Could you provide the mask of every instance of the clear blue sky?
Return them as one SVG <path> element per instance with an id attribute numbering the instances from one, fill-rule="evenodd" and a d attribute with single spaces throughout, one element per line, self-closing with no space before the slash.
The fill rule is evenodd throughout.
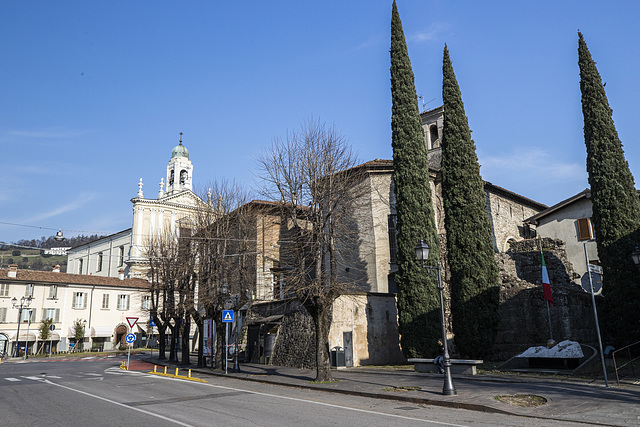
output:
<path id="1" fill-rule="evenodd" d="M 201 190 L 214 180 L 229 179 L 251 186 L 256 172 L 255 155 L 310 116 L 336 126 L 349 140 L 363 161 L 391 157 L 389 57 L 391 0 L 291 1 L 16 1 L 0 2 L 0 144 L 1 150 L 0 221 L 39 227 L 43 229 L 0 224 L 0 242 L 51 235 L 60 227 L 68 234 L 117 232 L 132 226 L 131 198 L 136 195 L 138 180 L 143 177 L 145 196 L 154 198 L 180 131 L 194 166 L 194 184 Z M 640 65 L 640 3 L 632 1 L 550 1 L 398 0 L 418 91 L 433 109 L 441 104 L 442 50 L 447 43 L 464 100 L 484 179 L 550 206 L 588 187 L 577 61 L 577 29 L 582 31 L 601 74 L 633 175 L 640 180 L 640 149 L 636 144 Z"/>

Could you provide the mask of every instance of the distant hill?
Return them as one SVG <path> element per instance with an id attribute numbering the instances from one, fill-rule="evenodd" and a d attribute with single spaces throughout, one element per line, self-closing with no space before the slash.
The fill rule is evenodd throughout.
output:
<path id="1" fill-rule="evenodd" d="M 49 249 L 59 247 L 74 247 L 97 240 L 102 237 L 96 234 L 88 236 L 83 235 L 67 238 L 61 242 L 56 241 L 53 235 L 47 238 L 43 237 L 39 239 L 25 240 L 19 240 L 10 244 L 6 244 L 0 245 L 0 268 L 5 268 L 12 264 L 17 264 L 19 269 L 26 269 L 42 271 L 51 271 L 55 265 L 60 265 L 62 273 L 66 271 L 67 259 L 66 255 L 61 256 L 45 254 L 45 249 Z"/>
<path id="2" fill-rule="evenodd" d="M 25 246 L 35 248 L 48 249 L 56 247 L 74 247 L 97 240 L 104 237 L 96 234 L 87 236 L 83 235 L 67 238 L 61 242 L 56 241 L 54 234 L 46 239 L 44 236 L 39 239 L 23 240 L 19 240 L 12 243 L 19 246 Z M 0 250 L 5 250 L 12 247 L 10 245 L 3 245 Z"/>

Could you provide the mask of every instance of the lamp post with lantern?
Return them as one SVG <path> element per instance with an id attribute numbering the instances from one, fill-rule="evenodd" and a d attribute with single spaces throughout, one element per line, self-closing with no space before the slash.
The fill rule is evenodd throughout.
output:
<path id="1" fill-rule="evenodd" d="M 26 297 L 22 296 L 20 299 L 18 305 L 18 299 L 15 297 L 11 299 L 13 309 L 18 309 L 18 323 L 16 337 L 16 341 L 14 357 L 19 357 L 19 336 L 20 326 L 22 319 L 22 313 L 24 308 L 28 308 L 32 301 L 32 296 Z"/>
<path id="2" fill-rule="evenodd" d="M 457 392 L 453 384 L 451 373 L 451 362 L 448 350 L 446 328 L 445 307 L 442 281 L 441 276 L 441 266 L 439 260 L 436 266 L 430 266 L 426 264 L 429 254 L 430 249 L 428 245 L 421 240 L 419 244 L 415 247 L 416 257 L 422 263 L 422 267 L 431 271 L 436 269 L 440 300 L 442 332 L 442 338 L 444 350 L 443 361 L 443 365 L 445 373 L 444 383 L 442 393 L 444 395 L 456 395 Z"/>

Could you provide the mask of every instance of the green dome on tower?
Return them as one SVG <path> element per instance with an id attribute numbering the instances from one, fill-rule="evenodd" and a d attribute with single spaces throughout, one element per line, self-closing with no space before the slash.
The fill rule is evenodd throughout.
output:
<path id="1" fill-rule="evenodd" d="M 187 149 L 187 148 L 182 145 L 182 141 L 180 141 L 179 145 L 174 147 L 172 150 L 171 154 L 171 158 L 178 157 L 184 157 L 188 159 L 189 159 L 189 153 Z"/>

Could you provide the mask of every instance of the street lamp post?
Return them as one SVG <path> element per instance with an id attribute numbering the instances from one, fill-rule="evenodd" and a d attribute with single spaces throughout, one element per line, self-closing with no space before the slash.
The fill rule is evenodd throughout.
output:
<path id="1" fill-rule="evenodd" d="M 15 352 L 14 357 L 18 357 L 19 353 L 19 337 L 20 325 L 22 318 L 22 313 L 23 309 L 28 307 L 32 300 L 32 296 L 26 297 L 22 296 L 19 301 L 20 301 L 19 305 L 16 297 L 12 298 L 11 302 L 14 309 L 18 308 L 18 324 L 17 328 L 16 339 Z"/>
<path id="2" fill-rule="evenodd" d="M 235 327 L 234 344 L 234 363 L 233 372 L 238 373 L 240 372 L 238 356 L 238 321 L 239 323 L 238 311 L 239 295 L 237 294 L 233 297 L 235 298 L 234 311 L 235 309 L 234 318 Z"/>
<path id="3" fill-rule="evenodd" d="M 82 345 L 82 349 L 83 353 L 85 350 L 84 346 L 85 347 L 84 343 L 85 343 L 86 330 L 87 320 L 83 320 L 83 330 Z"/>
<path id="4" fill-rule="evenodd" d="M 445 372 L 445 376 L 442 394 L 445 395 L 456 395 L 457 392 L 453 384 L 451 373 L 451 363 L 448 350 L 446 331 L 445 306 L 443 292 L 444 288 L 442 284 L 441 273 L 441 266 L 439 261 L 437 266 L 430 266 L 426 265 L 430 249 L 428 245 L 422 241 L 415 247 L 416 257 L 422 263 L 422 267 L 429 270 L 436 270 L 437 273 L 438 287 L 440 297 L 442 334 L 443 348 L 444 346 L 443 364 Z"/>

